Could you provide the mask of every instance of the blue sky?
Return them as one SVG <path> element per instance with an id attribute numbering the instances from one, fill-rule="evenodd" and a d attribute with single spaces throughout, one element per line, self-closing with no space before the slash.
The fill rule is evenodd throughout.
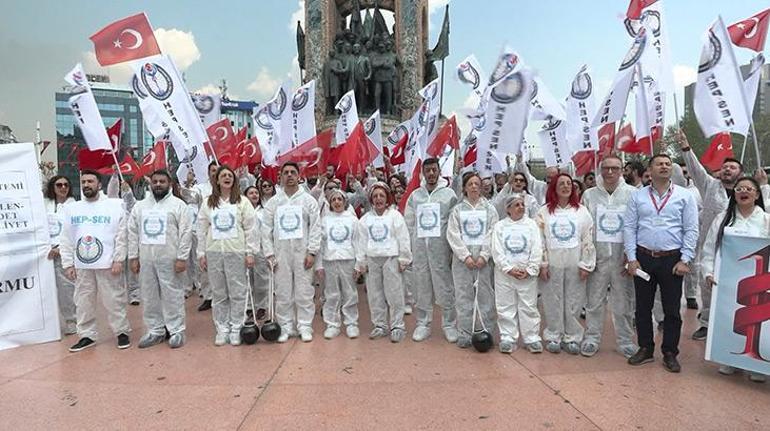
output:
<path id="1" fill-rule="evenodd" d="M 81 0 L 59 1 L 28 0 L 24 1 L 0 0 L 0 124 L 9 125 L 20 140 L 33 140 L 35 121 L 40 120 L 43 139 L 54 139 L 54 93 L 64 85 L 63 76 L 78 62 L 82 62 L 87 71 L 98 72 L 89 36 L 110 22 L 141 11 L 146 12 L 156 31 L 162 31 L 161 48 L 170 52 L 186 75 L 190 90 L 210 88 L 226 77 L 231 96 L 262 102 L 268 99 L 275 85 L 297 75 L 294 31 L 299 0 L 161 1 L 101 2 Z M 450 57 L 446 59 L 445 113 L 460 108 L 468 97 L 468 90 L 451 77 L 456 64 L 473 52 L 488 73 L 504 43 L 513 47 L 530 67 L 535 69 L 558 99 L 566 95 L 572 77 L 584 62 L 591 66 L 598 84 L 598 102 L 612 81 L 614 73 L 630 42 L 623 27 L 621 18 L 628 4 L 626 0 L 431 0 L 430 46 L 434 44 L 440 27 L 444 4 L 449 3 L 451 18 Z M 676 81 L 680 84 L 693 81 L 701 47 L 701 35 L 720 13 L 727 24 L 746 18 L 769 6 L 768 2 L 757 0 L 662 0 L 665 6 Z M 108 71 L 114 82 L 123 82 L 128 74 L 116 66 Z M 747 62 L 752 52 L 737 48 L 738 61 Z"/>

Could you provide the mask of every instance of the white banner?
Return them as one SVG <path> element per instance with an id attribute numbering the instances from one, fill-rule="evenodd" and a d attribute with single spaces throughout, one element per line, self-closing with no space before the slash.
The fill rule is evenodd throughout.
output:
<path id="1" fill-rule="evenodd" d="M 720 16 L 711 26 L 704 36 L 704 44 L 701 55 L 697 81 L 695 86 L 694 109 L 698 121 L 705 136 L 710 137 L 721 132 L 730 132 L 743 133 L 748 129 L 750 122 L 747 114 L 743 83 L 734 54 L 730 38 Z"/>
<path id="2" fill-rule="evenodd" d="M 744 81 L 744 90 L 746 97 L 748 106 L 753 107 L 755 103 L 761 79 L 761 72 L 765 62 L 765 57 L 761 53 L 752 59 L 749 65 L 749 72 Z M 745 137 L 748 133 L 749 124 L 745 130 L 741 132 Z"/>
<path id="3" fill-rule="evenodd" d="M 671 61 L 670 46 L 667 29 L 667 25 L 664 16 L 662 1 L 657 1 L 644 9 L 639 20 L 632 20 L 626 19 L 625 23 L 628 34 L 632 37 L 636 37 L 643 26 L 647 27 L 649 40 L 649 52 L 653 57 L 643 59 L 642 62 L 649 69 L 644 73 L 651 75 L 655 81 L 659 83 L 660 91 L 669 94 L 675 90 L 674 86 L 673 69 Z"/>
<path id="4" fill-rule="evenodd" d="M 563 104 L 556 99 L 540 77 L 535 77 L 534 80 L 530 103 L 532 107 L 530 114 L 530 119 L 541 121 L 547 121 L 549 116 L 562 120 L 566 119 L 566 113 Z"/>
<path id="5" fill-rule="evenodd" d="M 705 359 L 727 365 L 764 374 L 770 374 L 770 302 L 767 295 L 768 264 L 770 263 L 770 240 L 763 238 L 740 237 L 727 233 L 723 237 L 716 277 L 717 283 L 712 290 L 711 309 Z"/>
<path id="6" fill-rule="evenodd" d="M 211 95 L 207 94 L 192 94 L 191 98 L 194 106 L 204 127 L 207 128 L 221 119 L 221 94 L 215 94 Z"/>
<path id="7" fill-rule="evenodd" d="M 35 148 L 32 143 L 0 145 L 0 350 L 30 344 L 46 342 L 60 339 L 60 331 L 56 284 L 53 263 L 47 257 L 50 246 L 47 214 L 44 206 Z"/>
<path id="8" fill-rule="evenodd" d="M 482 96 L 484 91 L 483 78 L 485 75 L 475 55 L 471 54 L 462 61 L 456 68 L 456 79 L 462 83 L 470 86 L 472 90 L 472 94 L 476 96 L 476 103 L 477 105 Z"/>
<path id="9" fill-rule="evenodd" d="M 376 110 L 372 115 L 364 124 L 364 130 L 368 138 L 377 149 L 379 153 L 373 162 L 373 166 L 376 168 L 384 167 L 383 148 L 381 122 L 380 111 Z"/>
<path id="10" fill-rule="evenodd" d="M 315 79 L 296 89 L 293 95 L 288 118 L 282 121 L 289 121 L 291 133 L 290 147 L 286 151 L 290 150 L 312 139 L 316 136 L 316 128 L 314 108 L 315 106 Z"/>
<path id="11" fill-rule="evenodd" d="M 546 167 L 558 167 L 568 165 L 571 161 L 572 154 L 566 138 L 566 131 L 567 127 L 565 121 L 552 118 L 542 128 L 538 133 L 540 144 L 545 162 Z"/>
<path id="12" fill-rule="evenodd" d="M 566 135 L 570 148 L 573 153 L 584 151 L 598 151 L 598 138 L 594 128 L 590 125 L 595 114 L 594 91 L 594 83 L 588 65 L 583 65 L 580 70 L 572 81 L 570 94 L 567 99 L 567 106 L 566 110 L 567 122 L 567 128 Z"/>
<path id="13" fill-rule="evenodd" d="M 341 97 L 334 108 L 341 112 L 336 125 L 335 134 L 335 140 L 337 147 L 346 141 L 357 124 L 359 120 L 354 91 L 350 90 Z"/>
<path id="14" fill-rule="evenodd" d="M 511 74 L 491 90 L 486 115 L 486 120 L 478 135 L 478 148 L 481 152 L 492 151 L 504 160 L 506 154 L 514 154 L 519 152 L 529 113 L 531 96 L 534 86 L 531 72 L 527 69 L 523 68 L 516 72 Z"/>
<path id="15" fill-rule="evenodd" d="M 285 83 L 277 89 L 273 98 L 259 108 L 252 117 L 254 134 L 257 138 L 263 157 L 263 164 L 266 166 L 274 165 L 282 147 L 281 142 L 281 134 L 285 134 L 285 139 L 290 142 L 288 135 L 291 129 L 284 129 L 283 124 L 289 125 L 289 123 L 281 121 L 283 114 L 286 110 L 288 102 L 288 97 L 287 84 Z"/>
<path id="16" fill-rule="evenodd" d="M 145 101 L 139 105 L 144 115 L 166 124 L 171 133 L 187 150 L 208 141 L 208 137 L 188 91 L 175 65 L 169 56 L 165 55 L 151 57 L 130 63 L 137 77 L 132 83 L 133 90 L 139 98 Z M 152 130 L 158 126 L 147 126 Z M 151 111 L 145 115 L 145 110 Z"/>
<path id="17" fill-rule="evenodd" d="M 64 78 L 69 84 L 73 86 L 69 99 L 69 104 L 75 118 L 88 147 L 91 151 L 100 150 L 113 150 L 96 102 L 81 65 L 79 62 Z"/>

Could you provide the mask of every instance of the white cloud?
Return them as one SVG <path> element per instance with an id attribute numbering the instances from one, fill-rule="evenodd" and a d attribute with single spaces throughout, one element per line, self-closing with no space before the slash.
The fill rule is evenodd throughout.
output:
<path id="1" fill-rule="evenodd" d="M 154 31 L 154 33 L 162 52 L 169 55 L 173 60 L 179 70 L 184 71 L 201 58 L 201 53 L 196 44 L 194 35 L 190 32 L 182 31 L 174 28 L 170 29 L 159 28 Z"/>
<path id="2" fill-rule="evenodd" d="M 677 90 L 697 80 L 697 71 L 693 67 L 685 65 L 675 65 L 673 69 L 674 79 Z"/>
<path id="3" fill-rule="evenodd" d="M 428 12 L 429 16 L 434 14 L 434 12 L 439 11 L 443 11 L 443 9 L 446 5 L 450 3 L 450 0 L 429 0 L 428 7 Z"/>
<path id="4" fill-rule="evenodd" d="M 91 74 L 99 74 L 109 76 L 111 83 L 119 85 L 128 85 L 133 75 L 133 72 L 128 63 L 123 63 L 111 66 L 103 67 L 99 64 L 93 51 L 82 52 L 82 62 L 85 72 Z"/>
<path id="5" fill-rule="evenodd" d="M 262 99 L 268 99 L 272 97 L 278 87 L 280 86 L 281 82 L 278 78 L 272 76 L 268 68 L 263 66 L 258 73 L 254 81 L 247 86 L 247 90 L 253 92 Z"/>
<path id="6" fill-rule="evenodd" d="M 305 28 L 305 13 L 304 9 L 305 5 L 305 0 L 298 0 L 297 10 L 294 11 L 291 16 L 288 24 L 288 28 L 291 33 L 293 33 L 296 31 L 296 27 L 297 21 L 301 22 L 303 29 Z"/>

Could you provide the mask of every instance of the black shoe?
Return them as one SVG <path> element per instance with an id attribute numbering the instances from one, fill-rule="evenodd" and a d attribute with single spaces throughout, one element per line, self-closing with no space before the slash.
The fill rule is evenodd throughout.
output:
<path id="1" fill-rule="evenodd" d="M 698 308 L 698 304 L 696 299 L 694 298 L 686 298 L 687 305 L 687 309 L 692 309 L 697 310 Z"/>
<path id="2" fill-rule="evenodd" d="M 586 320 L 586 311 L 583 307 L 580 313 L 580 319 Z"/>
<path id="3" fill-rule="evenodd" d="M 136 299 L 134 299 L 130 301 L 130 305 L 135 306 L 136 306 L 140 305 L 140 301 Z"/>
<path id="4" fill-rule="evenodd" d="M 211 300 L 204 300 L 200 305 L 198 308 L 199 313 L 200 312 L 205 311 L 211 309 Z"/>
<path id="5" fill-rule="evenodd" d="M 117 348 L 120 349 L 126 349 L 130 347 L 130 340 L 128 335 L 124 333 L 122 333 L 118 335 L 117 340 Z"/>
<path id="6" fill-rule="evenodd" d="M 651 349 L 640 347 L 638 351 L 634 355 L 628 359 L 628 364 L 635 366 L 654 361 L 654 357 L 653 352 Z"/>
<path id="7" fill-rule="evenodd" d="M 657 323 L 657 328 L 659 332 L 663 332 L 664 328 L 664 323 L 665 322 L 661 321 Z"/>
<path id="8" fill-rule="evenodd" d="M 674 373 L 678 373 L 681 371 L 681 367 L 675 355 L 670 353 L 664 353 L 663 362 L 664 368 L 668 371 Z"/>
<path id="9" fill-rule="evenodd" d="M 692 335 L 692 339 L 694 340 L 701 341 L 705 340 L 707 337 L 708 332 L 708 328 L 706 327 L 700 327 L 699 329 L 695 331 Z"/>
<path id="10" fill-rule="evenodd" d="M 95 341 L 87 337 L 83 337 L 74 345 L 69 348 L 70 353 L 71 352 L 78 352 L 90 347 L 95 346 Z"/>
<path id="11" fill-rule="evenodd" d="M 258 309 L 256 315 L 256 319 L 257 321 L 261 321 L 265 319 L 266 315 L 266 310 L 264 309 Z"/>

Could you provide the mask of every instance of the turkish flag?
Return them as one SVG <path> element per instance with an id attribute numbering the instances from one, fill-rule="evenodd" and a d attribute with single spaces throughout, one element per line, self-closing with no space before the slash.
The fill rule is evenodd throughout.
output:
<path id="1" fill-rule="evenodd" d="M 129 175 L 140 176 L 141 172 L 140 168 L 134 159 L 130 155 L 126 154 L 121 162 L 118 167 L 122 175 Z M 112 166 L 102 168 L 98 170 L 101 174 L 110 175 L 114 173 L 115 171 Z"/>
<path id="2" fill-rule="evenodd" d="M 77 155 L 79 168 L 81 170 L 99 170 L 106 167 L 110 167 L 115 163 L 111 151 L 101 150 L 92 151 L 87 148 L 83 148 L 79 150 Z M 74 148 L 78 148 L 75 145 Z"/>
<path id="3" fill-rule="evenodd" d="M 247 139 L 247 129 L 244 125 L 244 127 L 234 134 L 234 139 L 236 143 L 234 147 L 234 152 L 230 159 L 229 164 L 233 169 L 236 169 L 247 164 L 243 157 L 242 157 L 246 143 Z"/>
<path id="4" fill-rule="evenodd" d="M 260 164 L 262 157 L 256 136 L 241 142 L 238 146 L 239 162 L 239 167 L 243 166 L 247 166 L 250 168 L 254 165 Z"/>
<path id="5" fill-rule="evenodd" d="M 405 163 L 405 154 L 406 144 L 408 143 L 409 137 L 408 133 L 405 133 L 399 140 L 395 146 L 390 150 L 388 155 L 392 166 L 400 165 Z M 387 150 L 387 146 L 385 149 Z"/>
<path id="6" fill-rule="evenodd" d="M 657 2 L 657 0 L 630 0 L 626 15 L 628 19 L 636 20 L 640 19 L 642 13 L 644 9 L 648 7 Z"/>
<path id="7" fill-rule="evenodd" d="M 454 149 L 459 149 L 459 143 L 460 133 L 457 125 L 455 116 L 453 115 L 449 120 L 444 123 L 427 149 L 426 152 L 430 157 L 439 157 L 444 154 L 444 150 L 447 145 Z"/>
<path id="8" fill-rule="evenodd" d="M 628 123 L 618 131 L 617 138 L 617 150 L 627 153 L 649 154 L 650 150 L 649 139 L 643 139 L 642 142 L 636 140 L 631 123 Z"/>
<path id="9" fill-rule="evenodd" d="M 719 133 L 713 136 L 710 146 L 701 157 L 701 164 L 710 171 L 720 170 L 723 163 L 725 158 L 730 158 L 734 157 L 731 137 L 730 133 Z"/>
<path id="10" fill-rule="evenodd" d="M 338 168 L 337 170 L 338 176 L 344 177 L 349 173 L 358 176 L 363 176 L 367 166 L 371 164 L 378 154 L 377 148 L 373 145 L 364 132 L 363 126 L 360 121 L 355 127 L 339 151 L 338 158 Z"/>
<path id="11" fill-rule="evenodd" d="M 119 152 L 122 134 L 122 118 L 118 118 L 116 122 L 112 126 L 107 129 L 107 133 L 114 152 L 117 154 Z"/>
<path id="12" fill-rule="evenodd" d="M 575 154 L 571 159 L 575 165 L 575 171 L 576 175 L 581 177 L 590 172 L 607 156 L 612 153 L 614 149 L 615 131 L 615 123 L 609 123 L 598 129 L 599 147 L 598 152 L 583 151 Z"/>
<path id="13" fill-rule="evenodd" d="M 167 169 L 166 154 L 166 141 L 158 141 L 148 153 L 143 158 L 140 166 L 139 167 L 139 172 L 135 178 L 137 179 L 142 176 L 148 175 L 157 170 L 163 169 Z"/>
<path id="14" fill-rule="evenodd" d="M 475 138 L 472 142 L 468 143 L 465 147 L 465 151 L 463 155 L 463 166 L 470 166 L 474 164 L 477 159 L 477 146 Z"/>
<path id="15" fill-rule="evenodd" d="M 210 144 L 215 154 L 220 165 L 229 165 L 233 162 L 237 162 L 237 154 L 236 150 L 237 142 L 229 118 L 224 118 L 212 124 L 206 129 Z"/>
<path id="16" fill-rule="evenodd" d="M 728 32 L 733 43 L 738 46 L 748 48 L 761 53 L 764 49 L 770 18 L 770 9 L 767 9 L 745 20 L 736 23 L 728 27 Z"/>
<path id="17" fill-rule="evenodd" d="M 420 185 L 420 176 L 422 164 L 422 160 L 419 158 L 413 170 L 412 175 L 408 183 L 404 193 L 401 199 L 398 203 L 398 207 L 400 212 L 404 214 L 406 205 L 409 197 L 415 189 L 416 190 Z"/>
<path id="18" fill-rule="evenodd" d="M 292 149 L 278 158 L 278 164 L 281 165 L 288 161 L 294 161 L 300 166 L 300 175 L 306 177 L 310 177 L 323 174 L 325 170 L 330 153 L 331 141 L 334 135 L 334 130 L 330 128 L 321 132 L 313 138 L 298 146 Z"/>
<path id="19" fill-rule="evenodd" d="M 141 13 L 112 23 L 90 37 L 94 44 L 96 57 L 102 67 L 161 54 L 151 26 L 145 14 Z"/>

